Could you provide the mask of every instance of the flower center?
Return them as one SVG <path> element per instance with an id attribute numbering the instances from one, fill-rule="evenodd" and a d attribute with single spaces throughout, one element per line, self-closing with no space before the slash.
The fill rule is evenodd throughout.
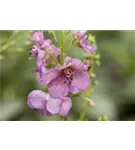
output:
<path id="1" fill-rule="evenodd" d="M 66 78 L 70 85 L 73 79 L 73 72 L 72 68 L 68 67 L 70 68 L 63 69 L 65 70 L 63 72 Z"/>
<path id="2" fill-rule="evenodd" d="M 31 55 L 37 55 L 38 51 L 37 52 L 37 47 L 38 46 L 34 45 L 31 47 L 30 54 Z"/>

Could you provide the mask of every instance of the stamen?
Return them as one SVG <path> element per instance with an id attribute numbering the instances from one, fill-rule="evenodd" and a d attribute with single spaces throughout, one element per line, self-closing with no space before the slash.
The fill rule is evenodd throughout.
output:
<path id="1" fill-rule="evenodd" d="M 66 83 L 66 79 L 63 83 L 65 84 Z"/>
<path id="2" fill-rule="evenodd" d="M 68 67 L 70 68 L 65 68 L 67 69 L 63 70 L 63 72 L 66 78 L 68 83 L 71 84 L 71 83 L 73 79 L 73 72 L 72 68 Z"/>

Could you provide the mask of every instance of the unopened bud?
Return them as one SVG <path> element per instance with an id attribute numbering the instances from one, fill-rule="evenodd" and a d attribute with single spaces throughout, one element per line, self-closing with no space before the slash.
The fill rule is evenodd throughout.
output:
<path id="1" fill-rule="evenodd" d="M 95 59 L 99 60 L 100 58 L 100 54 L 95 54 L 94 57 Z"/>
<path id="2" fill-rule="evenodd" d="M 90 99 L 89 98 L 88 105 L 91 106 L 95 106 L 96 105 L 94 101 Z"/>
<path id="3" fill-rule="evenodd" d="M 95 62 L 97 66 L 100 66 L 101 65 L 100 61 L 97 61 Z"/>
<path id="4" fill-rule="evenodd" d="M 96 79 L 94 82 L 94 85 L 97 85 L 99 83 Z"/>
<path id="5" fill-rule="evenodd" d="M 92 45 L 96 47 L 96 41 L 94 36 L 90 34 L 88 36 L 88 40 Z"/>
<path id="6" fill-rule="evenodd" d="M 91 78 L 95 78 L 96 76 L 96 74 L 92 72 L 90 72 L 90 74 Z"/>
<path id="7" fill-rule="evenodd" d="M 77 92 L 79 93 L 72 94 L 72 96 L 77 97 L 81 95 L 81 92 Z"/>

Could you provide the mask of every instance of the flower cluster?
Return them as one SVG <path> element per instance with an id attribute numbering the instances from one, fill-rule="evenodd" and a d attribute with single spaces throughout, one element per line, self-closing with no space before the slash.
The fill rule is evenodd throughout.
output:
<path id="1" fill-rule="evenodd" d="M 49 116 L 54 114 L 58 114 L 62 116 L 63 116 L 67 115 L 70 110 L 72 106 L 72 102 L 70 98 L 69 99 L 70 95 L 73 95 L 84 91 L 89 87 L 90 83 L 90 77 L 88 71 L 88 70 L 91 64 L 88 60 L 85 64 L 80 59 L 69 57 L 71 56 L 67 56 L 64 58 L 62 58 L 63 48 L 58 48 L 53 44 L 52 40 L 48 39 L 45 40 L 43 31 L 37 31 L 32 34 L 32 36 L 33 46 L 30 52 L 30 55 L 35 57 L 36 59 L 36 66 L 35 70 L 38 74 L 38 80 L 39 84 L 43 85 L 48 87 L 48 93 L 45 92 L 40 90 L 35 90 L 29 93 L 28 98 L 28 106 L 33 109 L 36 109 L 40 111 L 42 115 Z M 73 37 L 76 42 L 81 47 L 87 52 L 92 54 L 95 52 L 95 48 L 89 43 L 87 37 L 88 39 L 87 31 L 72 31 Z M 60 60 L 65 60 L 63 61 Z"/>

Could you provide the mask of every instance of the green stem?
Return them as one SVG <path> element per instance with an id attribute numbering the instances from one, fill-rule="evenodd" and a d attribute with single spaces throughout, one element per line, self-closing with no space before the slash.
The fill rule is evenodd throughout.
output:
<path id="1" fill-rule="evenodd" d="M 88 106 L 88 102 L 86 97 L 81 97 L 81 98 L 85 99 L 83 109 L 78 120 L 82 120 L 82 122 L 85 118 L 85 115 L 87 111 Z M 90 97 L 92 93 L 94 85 L 91 84 L 91 85 L 86 92 L 86 96 L 89 96 Z M 93 72 L 94 71 L 94 67 L 92 65 L 91 71 Z M 92 64 L 94 61 L 93 56 L 91 59 Z M 89 70 L 89 74 L 90 76 L 90 72 Z"/>
<path id="2" fill-rule="evenodd" d="M 78 120 L 83 121 L 85 117 L 85 116 L 88 106 L 89 99 L 85 97 L 81 96 L 79 96 L 79 97 L 84 99 L 84 103 L 82 111 Z"/>
<path id="3" fill-rule="evenodd" d="M 83 109 L 78 120 L 83 121 L 84 120 L 87 109 L 88 105 L 88 101 L 86 101 L 88 100 L 84 101 L 84 104 Z"/>
<path id="4" fill-rule="evenodd" d="M 64 30 L 62 30 L 61 33 L 61 63 L 63 66 L 64 62 L 64 39 L 65 33 L 64 35 Z"/>

